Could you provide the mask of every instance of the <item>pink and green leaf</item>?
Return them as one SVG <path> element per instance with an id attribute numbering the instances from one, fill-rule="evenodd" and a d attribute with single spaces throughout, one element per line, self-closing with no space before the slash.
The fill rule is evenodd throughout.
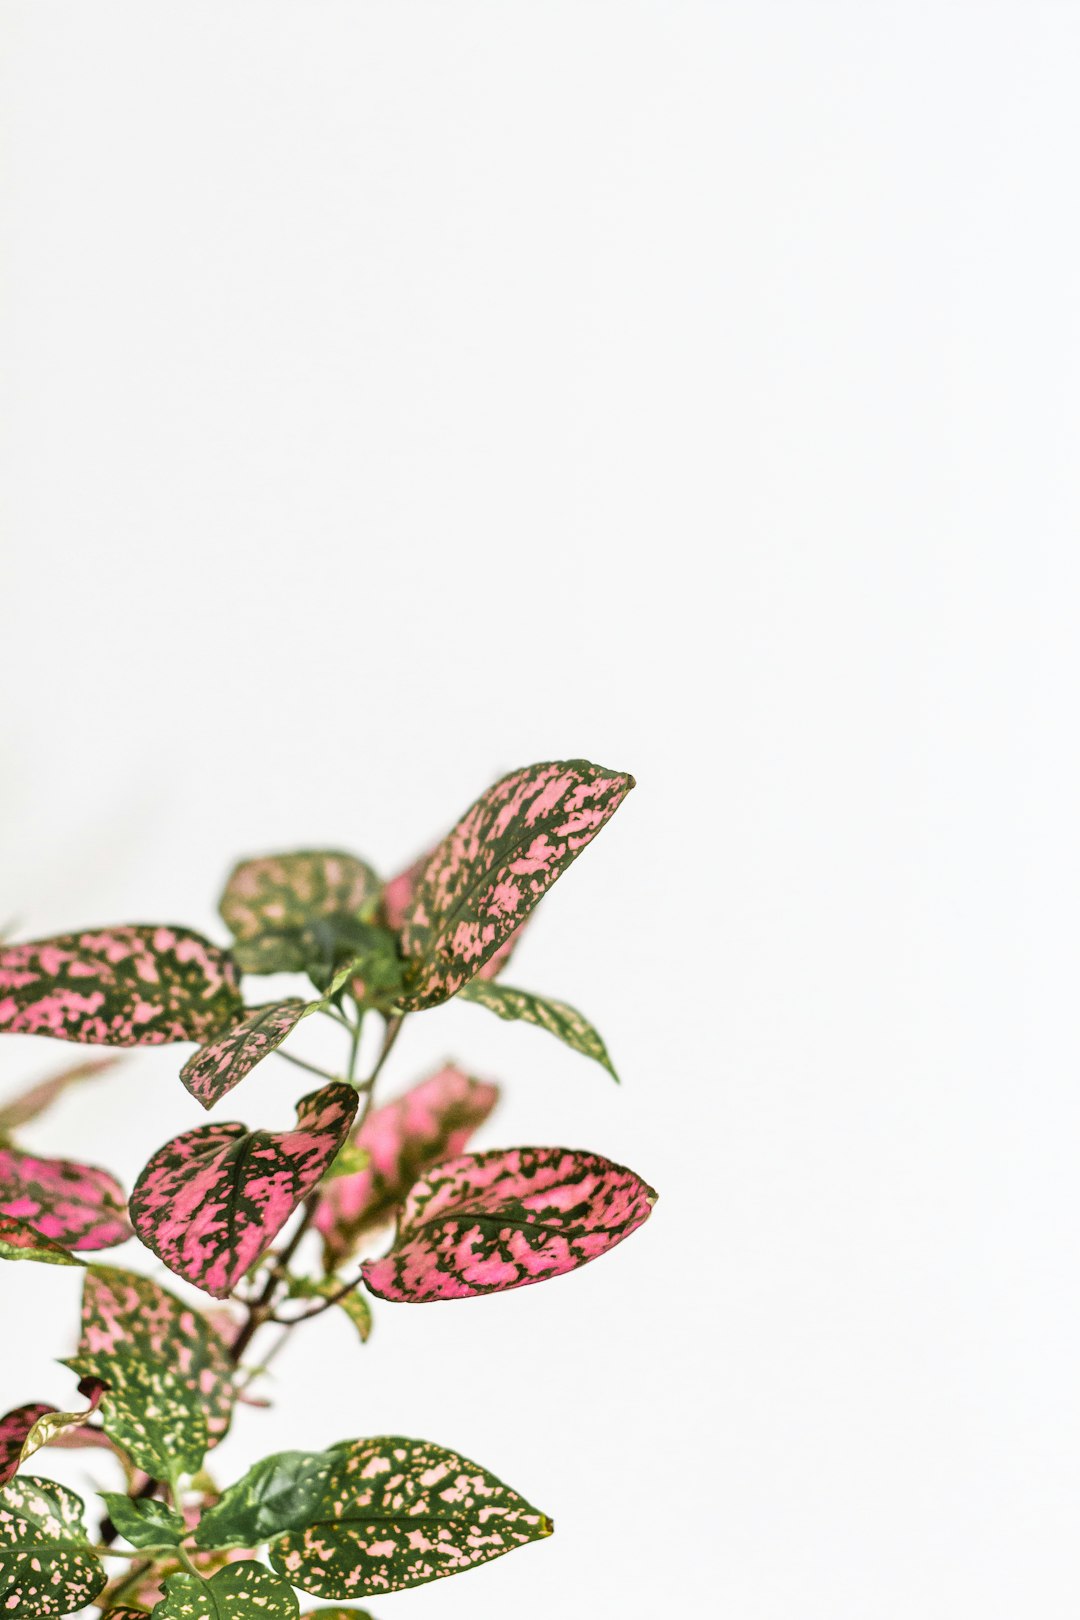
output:
<path id="1" fill-rule="evenodd" d="M 407 961 L 407 989 L 401 1004 L 414 1010 L 434 1005 L 451 997 L 488 963 L 550 887 L 612 816 L 634 784 L 632 776 L 578 760 L 534 765 L 514 772 L 499 781 L 470 808 L 428 860 L 403 923 L 400 942 Z"/>
<path id="2" fill-rule="evenodd" d="M 335 1082 L 301 1099 L 297 1106 L 297 1128 L 291 1132 L 250 1131 L 239 1123 L 209 1124 L 176 1137 L 153 1155 L 140 1176 L 131 1198 L 131 1215 L 139 1236 L 171 1270 L 219 1299 L 226 1296 L 272 1241 L 298 1204 L 320 1181 L 345 1139 L 358 1106 L 358 1094 L 351 1086 Z"/>
<path id="3" fill-rule="evenodd" d="M 551 1521 L 487 1470 L 436 1444 L 395 1437 L 346 1442 L 331 1449 L 335 1461 L 317 1509 L 303 1529 L 289 1530 L 270 1544 L 270 1562 L 292 1584 L 317 1597 L 341 1601 L 405 1589 L 465 1571 L 551 1534 Z"/>
<path id="4" fill-rule="evenodd" d="M 331 1263 L 352 1254 L 363 1235 L 389 1222 L 411 1186 L 428 1167 L 448 1155 L 461 1153 L 476 1128 L 491 1114 L 499 1095 L 497 1087 L 471 1077 L 449 1064 L 401 1096 L 372 1111 L 351 1140 L 368 1158 L 367 1168 L 353 1175 L 334 1178 L 324 1187 L 315 1219 Z"/>
<path id="5" fill-rule="evenodd" d="M 427 853 L 385 884 L 383 891 L 383 911 L 389 928 L 395 933 L 400 933 L 412 908 L 417 886 L 435 851 Z M 513 931 L 479 970 L 477 977 L 484 979 L 494 979 L 508 963 L 518 943 L 525 926 L 524 922 Z"/>
<path id="6" fill-rule="evenodd" d="M 242 1019 L 195 1052 L 180 1071 L 180 1077 L 189 1092 L 208 1110 L 243 1079 L 265 1057 L 277 1048 L 293 1030 L 299 1021 L 318 1004 L 293 998 L 248 1009 Z"/>
<path id="7" fill-rule="evenodd" d="M 14 1476 L 23 1463 L 43 1446 L 63 1443 L 64 1437 L 85 1427 L 87 1420 L 100 1404 L 105 1385 L 92 1379 L 83 1391 L 90 1404 L 80 1412 L 63 1412 L 49 1405 L 33 1404 L 16 1408 L 0 1419 L 0 1484 L 5 1484 Z"/>
<path id="8" fill-rule="evenodd" d="M 32 1228 L 41 1236 L 69 1250 L 94 1250 L 113 1246 L 127 1240 L 131 1236 L 123 1191 L 114 1178 L 102 1169 L 67 1160 L 39 1158 L 10 1146 L 0 1148 L 0 1215 L 11 1216 Z"/>
<path id="9" fill-rule="evenodd" d="M 91 1551 L 84 1521 L 84 1502 L 71 1491 L 51 1480 L 22 1475 L 0 1488 L 0 1611 L 12 1620 L 33 1616 L 47 1619 L 74 1613 L 92 1601 L 106 1584 L 106 1574 L 97 1556 Z"/>
<path id="10" fill-rule="evenodd" d="M 375 911 L 380 890 L 378 877 L 366 863 L 347 853 L 332 850 L 292 852 L 249 859 L 237 864 L 230 876 L 220 902 L 220 914 L 237 939 L 251 939 L 264 932 L 302 928 L 309 922 L 341 914 L 365 920 Z"/>
<path id="11" fill-rule="evenodd" d="M 118 1060 L 115 1056 L 86 1061 L 67 1068 L 58 1074 L 38 1083 L 0 1107 L 0 1135 L 6 1134 L 26 1124 L 44 1112 L 71 1086 L 99 1076 L 116 1065 Z"/>
<path id="12" fill-rule="evenodd" d="M 600 1256 L 635 1232 L 649 1216 L 657 1195 L 633 1172 L 595 1154 L 560 1148 L 525 1148 L 459 1156 L 440 1163 L 411 1189 L 403 1209 L 394 1246 L 385 1258 L 363 1263 L 364 1284 L 375 1294 L 390 1301 L 417 1303 L 471 1297 L 529 1285 L 569 1272 Z"/>
<path id="13" fill-rule="evenodd" d="M 26 1222 L 0 1213 L 0 1259 L 13 1260 L 26 1260 L 52 1264 L 76 1266 L 84 1264 L 62 1246 L 43 1236 Z"/>
<path id="14" fill-rule="evenodd" d="M 227 954 L 193 931 L 171 926 L 133 925 L 86 931 L 34 942 L 0 946 L 0 1032 L 40 1034 L 83 1043 L 122 1046 L 152 1045 L 190 1040 L 203 1041 L 230 1022 L 241 1009 L 235 969 Z"/>
<path id="15" fill-rule="evenodd" d="M 172 1381 L 178 1380 L 184 1392 L 182 1404 L 198 1401 L 204 1410 L 209 1447 L 216 1445 L 228 1431 L 236 1392 L 233 1364 L 228 1346 L 203 1313 L 177 1298 L 147 1276 L 113 1267 L 93 1267 L 87 1271 L 83 1290 L 79 1353 L 94 1357 L 106 1379 L 112 1357 L 130 1357 L 150 1369 L 167 1368 Z"/>
<path id="16" fill-rule="evenodd" d="M 521 990 L 477 978 L 465 985 L 459 993 L 461 997 L 484 1007 L 504 1020 L 513 1021 L 520 1020 L 534 1025 L 554 1035 L 575 1051 L 600 1063 L 617 1082 L 618 1077 L 601 1036 L 585 1017 L 570 1005 Z"/>

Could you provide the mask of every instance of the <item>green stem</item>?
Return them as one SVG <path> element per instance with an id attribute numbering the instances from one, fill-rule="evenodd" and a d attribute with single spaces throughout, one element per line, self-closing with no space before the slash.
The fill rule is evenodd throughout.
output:
<path id="1" fill-rule="evenodd" d="M 291 1053 L 278 1048 L 275 1054 L 294 1065 L 329 1082 L 335 1082 L 339 1077 Z"/>

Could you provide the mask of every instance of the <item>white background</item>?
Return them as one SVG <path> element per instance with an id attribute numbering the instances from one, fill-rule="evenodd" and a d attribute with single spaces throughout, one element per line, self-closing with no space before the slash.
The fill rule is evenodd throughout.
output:
<path id="1" fill-rule="evenodd" d="M 394 870 L 509 766 L 577 753 L 638 774 L 639 789 L 540 910 L 510 978 L 577 1002 L 607 1035 L 625 1086 L 543 1036 L 462 1005 L 417 1017 L 398 1044 L 388 1090 L 450 1053 L 505 1084 L 505 1103 L 477 1141 L 584 1144 L 636 1167 L 662 1194 L 648 1227 L 600 1263 L 545 1287 L 439 1308 L 381 1307 L 369 1346 L 325 1318 L 281 1360 L 274 1415 L 242 1411 L 219 1466 L 227 1478 L 264 1450 L 390 1430 L 437 1438 L 484 1462 L 556 1518 L 556 1537 L 475 1573 L 376 1603 L 378 1618 L 723 1615 L 743 1620 L 1072 1620 L 1080 1600 L 1078 1363 L 1076 607 L 1080 6 L 1069 4 L 418 3 L 4 3 L 3 10 L 4 498 L 1 907 L 26 937 L 108 920 L 181 920 L 222 936 L 212 902 L 235 854 L 339 842 Z M 114 1165 L 130 1183 L 150 1149 L 202 1117 L 175 1078 L 184 1048 L 131 1056 L 111 1084 L 73 1096 L 26 1139 Z M 63 1271 L 9 1266 L 3 1275 L 2 1404 L 67 1396 L 78 1279 Z M 288 1066 L 271 1060 L 218 1113 L 283 1126 L 298 1087 Z M 13 1037 L 0 1053 L 5 1093 L 70 1053 Z M 72 1482 L 108 1465 L 55 1451 L 47 1463 Z"/>

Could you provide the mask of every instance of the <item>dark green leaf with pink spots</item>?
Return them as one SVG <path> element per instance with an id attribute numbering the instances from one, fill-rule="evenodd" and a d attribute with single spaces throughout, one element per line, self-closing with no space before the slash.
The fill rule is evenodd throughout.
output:
<path id="1" fill-rule="evenodd" d="M 403 1207 L 393 1248 L 384 1259 L 366 1261 L 361 1268 L 366 1286 L 376 1295 L 392 1301 L 415 1303 L 465 1298 L 534 1284 L 576 1269 L 605 1253 L 637 1230 L 650 1214 L 657 1195 L 635 1173 L 595 1154 L 560 1148 L 525 1148 L 464 1155 L 440 1162 L 413 1186 Z"/>
<path id="2" fill-rule="evenodd" d="M 89 1550 L 84 1518 L 84 1503 L 74 1493 L 51 1480 L 22 1475 L 0 1488 L 0 1614 L 18 1620 L 25 1616 L 66 1616 L 91 1603 L 107 1582 L 105 1572 L 98 1558 Z"/>
<path id="3" fill-rule="evenodd" d="M 180 1071 L 181 1081 L 203 1107 L 208 1109 L 240 1082 L 265 1057 L 277 1048 L 293 1030 L 301 1019 L 317 1005 L 294 998 L 248 1009 L 242 1018 L 192 1055 Z"/>
<path id="4" fill-rule="evenodd" d="M 551 1521 L 486 1470 L 455 1453 L 429 1442 L 386 1437 L 348 1442 L 332 1448 L 333 1465 L 316 1510 L 303 1529 L 289 1530 L 271 1544 L 270 1562 L 288 1581 L 313 1595 L 340 1601 L 407 1588 L 465 1571 L 551 1533 Z"/>
<path id="5" fill-rule="evenodd" d="M 546 891 L 607 822 L 635 783 L 632 777 L 579 760 L 532 765 L 505 776 L 475 802 L 427 861 L 402 927 L 401 942 L 406 961 L 407 988 L 401 1004 L 415 1010 L 447 1000 L 480 971 L 522 922 Z"/>
<path id="6" fill-rule="evenodd" d="M 617 1080 L 617 1075 L 602 1039 L 596 1030 L 581 1013 L 567 1004 L 477 977 L 465 985 L 459 993 L 463 999 L 475 1002 L 507 1021 L 521 1020 L 550 1032 L 574 1050 L 600 1063 Z"/>
<path id="7" fill-rule="evenodd" d="M 216 1297 L 225 1298 L 268 1246 L 302 1199 L 317 1185 L 345 1140 L 360 1099 L 355 1088 L 336 1081 L 302 1098 L 297 1105 L 297 1128 L 288 1132 L 250 1131 L 240 1123 L 209 1124 L 178 1136 L 154 1153 L 137 1181 L 130 1203 L 132 1218 L 139 1236 L 172 1270 Z"/>
<path id="8" fill-rule="evenodd" d="M 352 855 L 338 851 L 299 851 L 244 860 L 233 869 L 220 903 L 220 913 L 237 940 L 233 955 L 244 973 L 305 971 L 314 964 L 331 971 L 342 954 L 349 954 L 350 940 L 360 949 L 363 937 L 355 935 L 353 925 L 367 923 L 376 912 L 381 884 L 372 869 Z"/>
<path id="9" fill-rule="evenodd" d="M 0 1032 L 41 1034 L 83 1043 L 122 1046 L 152 1045 L 189 1040 L 203 1041 L 231 1022 L 242 1008 L 234 967 L 228 956 L 199 934 L 176 926 L 134 925 L 86 931 L 23 944 L 0 946 Z"/>
<path id="10" fill-rule="evenodd" d="M 165 1595 L 152 1611 L 155 1620 L 298 1620 L 298 1603 L 291 1587 L 260 1563 L 246 1560 L 228 1565 L 207 1579 L 181 1571 L 168 1577 L 165 1583 Z"/>

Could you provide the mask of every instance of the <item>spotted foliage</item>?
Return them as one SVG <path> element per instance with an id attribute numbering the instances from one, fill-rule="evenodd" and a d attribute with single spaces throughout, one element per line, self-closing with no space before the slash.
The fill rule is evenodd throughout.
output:
<path id="1" fill-rule="evenodd" d="M 302 1530 L 289 1530 L 270 1545 L 271 1564 L 290 1582 L 315 1596 L 341 1601 L 378 1592 L 392 1592 L 462 1572 L 551 1533 L 551 1522 L 486 1470 L 451 1451 L 428 1442 L 386 1437 L 345 1443 L 332 1449 L 335 1462 L 314 1515 Z"/>
<path id="2" fill-rule="evenodd" d="M 259 1562 L 245 1560 L 229 1564 L 207 1579 L 183 1571 L 170 1575 L 165 1582 L 165 1595 L 153 1612 L 155 1620 L 292 1620 L 299 1612 L 297 1600 L 290 1586 Z"/>
<path id="3" fill-rule="evenodd" d="M 336 1608 L 323 1606 L 318 1609 L 306 1611 L 300 1616 L 300 1620 L 375 1620 L 368 1611 L 351 1608 Z"/>
<path id="4" fill-rule="evenodd" d="M 0 1258 L 8 1260 L 29 1260 L 58 1265 L 79 1265 L 84 1264 L 61 1245 L 43 1236 L 26 1222 L 0 1213 Z"/>
<path id="5" fill-rule="evenodd" d="M 476 1128 L 488 1117 L 498 1099 L 497 1087 L 474 1079 L 449 1064 L 398 1098 L 371 1112 L 352 1140 L 368 1155 L 368 1167 L 354 1175 L 335 1178 L 324 1187 L 315 1219 L 331 1264 L 353 1253 L 360 1238 L 388 1222 L 413 1183 L 431 1165 L 445 1156 L 460 1153 Z"/>
<path id="6" fill-rule="evenodd" d="M 235 970 L 228 956 L 199 934 L 176 926 L 132 925 L 85 931 L 34 942 L 0 946 L 0 1032 L 40 1034 L 90 1044 L 133 1046 L 207 1039 L 237 1016 L 241 1006 Z"/>
<path id="7" fill-rule="evenodd" d="M 83 1290 L 79 1354 L 99 1368 L 99 1375 L 109 1382 L 112 1363 L 117 1358 L 142 1363 L 156 1381 L 168 1380 L 173 1404 L 183 1413 L 198 1404 L 204 1416 L 207 1444 L 213 1448 L 228 1432 L 236 1393 L 233 1364 L 227 1344 L 203 1314 L 147 1277 L 111 1266 L 88 1269 Z"/>
<path id="8" fill-rule="evenodd" d="M 402 948 L 407 961 L 407 986 L 402 1005 L 415 1009 L 434 1005 L 450 997 L 481 970 L 549 888 L 614 813 L 634 783 L 633 778 L 580 760 L 533 765 L 506 775 L 475 802 L 431 856 L 418 883 L 401 931 Z"/>
<path id="9" fill-rule="evenodd" d="M 60 1159 L 42 1159 L 11 1146 L 0 1148 L 0 1214 L 15 1217 L 49 1240 L 65 1248 L 78 1251 L 110 1247 L 126 1241 L 131 1235 L 122 1188 L 110 1174 L 96 1167 Z"/>
<path id="10" fill-rule="evenodd" d="M 633 1233 L 648 1217 L 657 1196 L 636 1174 L 597 1155 L 560 1148 L 521 1148 L 461 1156 L 441 1162 L 413 1187 L 403 1207 L 395 1244 L 386 1258 L 365 1262 L 362 1269 L 367 1288 L 387 1300 L 416 1303 L 471 1297 L 539 1282 L 575 1269 L 601 1255 Z"/>
<path id="11" fill-rule="evenodd" d="M 417 886 L 424 871 L 435 852 L 431 850 L 386 883 L 383 890 L 383 912 L 389 928 L 395 933 L 400 933 L 411 911 Z M 507 964 L 519 941 L 525 925 L 521 924 L 510 933 L 505 940 L 478 971 L 477 978 L 494 979 Z"/>
<path id="12" fill-rule="evenodd" d="M 353 937 L 351 925 L 369 921 L 376 910 L 380 888 L 378 877 L 367 864 L 341 851 L 298 851 L 240 861 L 231 874 L 220 902 L 220 913 L 237 940 L 233 953 L 245 973 L 306 971 L 312 964 L 331 965 Z"/>
<path id="13" fill-rule="evenodd" d="M 509 1021 L 521 1020 L 548 1031 L 574 1050 L 597 1061 L 617 1080 L 617 1076 L 604 1043 L 598 1032 L 582 1014 L 567 1004 L 478 978 L 465 985 L 460 993 L 463 999 L 473 1001 Z"/>
<path id="14" fill-rule="evenodd" d="M 193 1054 L 179 1071 L 182 1082 L 203 1107 L 208 1109 L 240 1082 L 261 1060 L 278 1047 L 315 1004 L 295 998 L 261 1005 L 247 1010 L 243 1018 Z"/>
<path id="15" fill-rule="evenodd" d="M 67 1068 L 43 1081 L 39 1082 L 0 1107 L 0 1135 L 4 1135 L 26 1124 L 47 1110 L 69 1087 L 97 1077 L 114 1067 L 118 1060 L 114 1056 L 85 1061 Z"/>
<path id="16" fill-rule="evenodd" d="M 335 1082 L 302 1098 L 297 1105 L 297 1128 L 290 1132 L 250 1131 L 239 1123 L 209 1124 L 176 1137 L 154 1154 L 140 1176 L 131 1198 L 132 1218 L 140 1238 L 175 1272 L 216 1297 L 225 1297 L 274 1238 L 298 1204 L 323 1176 L 348 1133 L 359 1099 L 353 1087 Z"/>
<path id="17" fill-rule="evenodd" d="M 54 1481 L 22 1475 L 0 1488 L 0 1614 L 19 1620 L 24 1616 L 64 1616 L 79 1610 L 94 1599 L 105 1584 L 106 1576 L 99 1559 L 89 1550 L 82 1499 Z"/>
<path id="18" fill-rule="evenodd" d="M 63 1412 L 51 1406 L 37 1403 L 16 1408 L 0 1419 L 0 1484 L 6 1483 L 33 1454 L 46 1445 L 61 1443 L 65 1435 L 82 1428 L 100 1403 L 104 1385 L 94 1379 L 82 1391 L 88 1399 L 87 1408 L 77 1412 Z"/>
<path id="19" fill-rule="evenodd" d="M 150 1363 L 127 1351 L 118 1351 L 108 1355 L 77 1355 L 63 1363 L 82 1376 L 106 1379 L 108 1387 L 102 1402 L 102 1422 L 107 1434 L 135 1465 L 157 1479 L 168 1479 L 174 1471 L 194 1472 L 200 1465 L 209 1444 L 206 1417 L 198 1394 L 192 1391 L 189 1381 L 163 1358 Z"/>
<path id="20" fill-rule="evenodd" d="M 55 1411 L 53 1407 L 40 1403 L 31 1403 L 13 1409 L 0 1418 L 0 1485 L 5 1484 L 14 1476 L 25 1456 L 24 1447 L 28 1437 L 40 1419 Z"/>

